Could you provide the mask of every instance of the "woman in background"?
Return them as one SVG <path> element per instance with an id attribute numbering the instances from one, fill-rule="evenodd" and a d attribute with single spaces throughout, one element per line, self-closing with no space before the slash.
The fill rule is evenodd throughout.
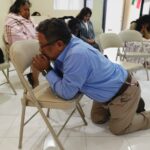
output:
<path id="1" fill-rule="evenodd" d="M 15 42 L 20 40 L 33 39 L 37 39 L 36 34 L 35 26 L 31 20 L 30 17 L 30 8 L 31 4 L 29 1 L 25 0 L 16 0 L 12 5 L 9 10 L 9 13 L 7 17 L 5 22 L 4 37 L 5 42 L 9 45 L 9 47 Z M 27 74 L 28 79 L 32 87 L 36 87 L 39 83 L 38 79 L 39 73 L 33 66 L 31 66 L 32 70 L 32 73 Z"/>
<path id="2" fill-rule="evenodd" d="M 91 21 L 90 22 L 90 18 L 92 14 L 92 13 L 91 9 L 87 7 L 84 7 L 77 16 L 76 18 L 80 20 L 81 29 L 80 32 L 80 38 L 86 42 L 90 44 L 94 47 L 98 49 L 99 49 L 99 47 L 97 43 L 95 41 L 95 35 L 93 25 Z"/>
<path id="3" fill-rule="evenodd" d="M 5 24 L 5 31 L 4 35 L 5 37 L 5 41 L 10 45 L 16 41 L 27 39 L 36 39 L 36 33 L 35 26 L 31 20 L 30 17 L 30 9 L 31 3 L 29 1 L 25 0 L 16 0 L 12 5 L 9 10 L 9 13 L 6 19 Z"/>
<path id="4" fill-rule="evenodd" d="M 149 40 L 150 38 L 150 15 L 144 15 L 142 16 L 138 19 L 136 21 L 132 21 L 130 27 L 130 29 L 133 29 L 140 32 L 143 36 L 143 38 Z"/>

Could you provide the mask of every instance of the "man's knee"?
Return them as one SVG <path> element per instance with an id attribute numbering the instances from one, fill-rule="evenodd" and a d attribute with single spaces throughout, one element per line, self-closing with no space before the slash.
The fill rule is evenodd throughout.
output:
<path id="1" fill-rule="evenodd" d="M 93 123 L 98 124 L 103 124 L 107 122 L 108 121 L 108 117 L 104 116 L 102 116 L 99 114 L 91 114 L 91 119 Z"/>
<path id="2" fill-rule="evenodd" d="M 121 129 L 120 127 L 116 126 L 111 126 L 110 124 L 109 128 L 112 133 L 116 135 L 121 135 L 125 134 L 125 129 Z"/>
<path id="3" fill-rule="evenodd" d="M 109 119 L 109 115 L 108 110 L 103 108 L 102 106 L 103 105 L 97 102 L 93 102 L 93 104 L 91 112 L 91 121 L 92 119 L 93 123 L 98 124 L 102 124 L 108 121 Z"/>
<path id="4" fill-rule="evenodd" d="M 97 109 L 97 111 L 95 110 L 96 111 L 91 111 L 91 119 L 93 123 L 98 124 L 102 124 L 106 123 L 109 119 L 109 115 L 107 111 L 102 109 Z"/>

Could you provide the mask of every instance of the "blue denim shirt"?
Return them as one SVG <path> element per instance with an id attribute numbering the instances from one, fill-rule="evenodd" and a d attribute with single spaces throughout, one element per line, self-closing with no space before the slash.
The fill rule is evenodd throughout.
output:
<path id="1" fill-rule="evenodd" d="M 55 68 L 59 69 L 63 74 L 63 76 L 59 75 L 56 70 L 51 70 L 46 76 L 47 79 L 50 84 L 51 88 L 61 97 L 67 100 L 68 100 L 74 97 L 79 91 L 83 93 L 92 99 L 99 102 L 106 102 L 112 98 L 118 91 L 127 78 L 127 71 L 124 69 L 119 65 L 112 62 L 108 59 L 103 56 L 99 51 L 83 41 L 76 37 L 72 37 L 70 41 L 61 54 L 59 55 L 54 64 Z"/>

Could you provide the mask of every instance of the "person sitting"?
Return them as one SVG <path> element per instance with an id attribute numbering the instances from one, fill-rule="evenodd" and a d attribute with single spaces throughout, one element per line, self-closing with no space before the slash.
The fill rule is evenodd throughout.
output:
<path id="1" fill-rule="evenodd" d="M 80 20 L 81 29 L 80 36 L 81 39 L 90 44 L 94 47 L 100 50 L 99 46 L 98 45 L 95 41 L 95 35 L 93 25 L 91 21 L 90 22 L 90 18 L 92 14 L 92 13 L 91 9 L 87 7 L 84 7 L 79 13 L 76 17 L 76 18 Z"/>
<path id="2" fill-rule="evenodd" d="M 9 47 L 15 42 L 20 40 L 31 39 L 37 39 L 36 33 L 35 26 L 31 19 L 30 18 L 30 8 L 31 4 L 29 1 L 25 0 L 16 0 L 11 6 L 9 10 L 9 13 L 6 19 L 4 27 L 4 38 L 5 42 L 9 45 Z M 38 78 L 39 74 L 37 70 L 33 67 L 31 67 L 33 73 L 31 74 L 32 73 L 27 74 L 28 79 L 30 83 L 33 87 L 37 86 L 39 83 Z M 33 82 L 34 79 L 34 84 Z"/>
<path id="3" fill-rule="evenodd" d="M 28 1 L 24 1 L 16 0 L 12 5 L 9 10 L 9 13 L 6 19 L 4 29 L 4 37 L 6 42 L 10 45 L 16 41 L 22 40 L 25 39 L 37 39 L 36 34 L 35 26 L 33 22 L 31 21 L 30 16 L 30 9 L 31 3 Z"/>
<path id="4" fill-rule="evenodd" d="M 79 38 L 80 38 L 81 32 L 81 28 L 79 19 L 75 18 L 73 18 L 68 21 L 68 26 L 71 31 L 72 34 Z"/>
<path id="5" fill-rule="evenodd" d="M 80 34 L 81 30 L 80 21 L 79 19 L 75 18 L 72 16 L 63 16 L 65 17 L 60 17 L 57 19 L 63 19 L 61 20 L 66 21 L 64 22 L 68 24 L 67 25 L 70 30 L 72 34 L 80 38 Z"/>
<path id="6" fill-rule="evenodd" d="M 150 15 L 144 15 L 142 16 L 138 19 L 136 21 L 132 21 L 130 27 L 130 29 L 133 29 L 140 32 L 143 36 L 143 38 L 148 40 L 149 38 L 150 40 Z"/>

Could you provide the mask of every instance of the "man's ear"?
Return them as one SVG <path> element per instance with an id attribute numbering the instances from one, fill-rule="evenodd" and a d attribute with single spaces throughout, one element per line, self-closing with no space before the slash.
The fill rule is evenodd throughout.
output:
<path id="1" fill-rule="evenodd" d="M 61 47 L 65 45 L 63 41 L 62 40 L 58 40 L 57 43 L 58 46 Z"/>
<path id="2" fill-rule="evenodd" d="M 63 41 L 62 40 L 58 40 L 57 43 L 58 48 L 61 52 L 65 47 L 65 45 Z"/>

